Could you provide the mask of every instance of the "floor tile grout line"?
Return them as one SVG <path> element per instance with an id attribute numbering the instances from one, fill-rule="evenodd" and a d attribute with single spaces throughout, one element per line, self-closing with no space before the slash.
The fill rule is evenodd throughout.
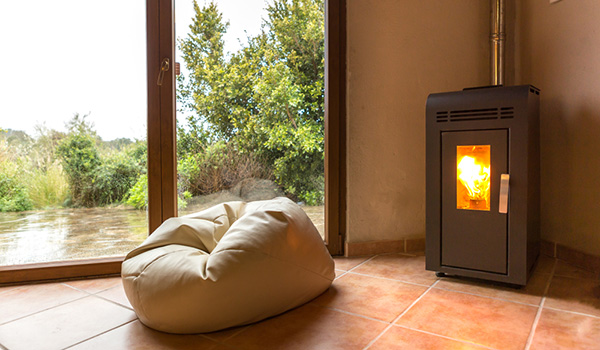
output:
<path id="1" fill-rule="evenodd" d="M 419 255 L 409 253 L 405 252 L 402 252 L 398 253 L 390 253 L 392 254 L 396 254 L 406 256 L 414 257 L 418 257 Z"/>
<path id="2" fill-rule="evenodd" d="M 540 304 L 535 317 L 525 346 L 524 350 L 529 350 L 532 344 L 535 333 L 535 331 L 539 322 L 539 320 L 541 317 L 542 312 L 544 303 L 545 303 L 546 297 L 544 296 Z"/>
<path id="3" fill-rule="evenodd" d="M 382 256 L 399 255 L 411 257 L 416 257 L 420 256 L 415 254 L 403 252 L 391 252 L 387 253 L 379 253 L 375 255 Z"/>
<path id="4" fill-rule="evenodd" d="M 412 285 L 420 286 L 425 287 L 430 287 L 431 285 L 424 284 L 406 281 L 404 280 L 395 279 L 391 278 L 378 276 L 355 272 L 348 271 L 347 273 L 357 275 L 368 277 L 370 277 L 380 279 L 397 282 L 400 282 Z"/>
<path id="5" fill-rule="evenodd" d="M 340 309 L 327 306 L 322 306 L 314 305 L 316 306 L 327 309 L 346 314 L 370 320 L 375 321 L 380 323 L 389 324 L 389 322 L 379 319 L 378 319 L 360 314 L 355 313 Z"/>
<path id="6" fill-rule="evenodd" d="M 219 345 L 228 349 L 236 350 L 240 349 L 239 348 L 232 345 L 226 343 L 226 340 L 228 340 L 232 338 L 230 337 L 225 340 L 217 340 L 210 338 L 207 336 L 203 334 L 197 334 L 201 337 L 208 340 L 213 342 Z"/>
<path id="7" fill-rule="evenodd" d="M 435 282 L 426 290 L 414 301 L 398 316 L 383 330 L 363 348 L 363 350 L 367 350 L 385 334 L 395 323 L 396 322 L 404 315 L 419 301 L 439 282 L 439 280 Z"/>
<path id="8" fill-rule="evenodd" d="M 242 327 L 231 335 L 222 340 L 222 341 L 211 337 L 210 335 L 204 334 L 199 334 L 202 336 L 212 341 L 213 341 L 225 344 L 226 341 L 230 340 L 234 337 L 240 334 L 245 331 L 254 326 L 254 324 L 250 324 Z"/>
<path id="9" fill-rule="evenodd" d="M 594 278 L 570 276 L 561 274 L 555 274 L 556 277 L 558 277 L 570 279 L 581 280 L 585 280 L 598 281 L 598 277 Z"/>
<path id="10" fill-rule="evenodd" d="M 557 264 L 557 259 L 555 259 L 553 264 L 552 269 L 550 273 L 550 277 L 545 287 L 543 297 L 546 297 L 548 292 L 553 278 L 554 278 Z"/>
<path id="11" fill-rule="evenodd" d="M 493 350 L 497 349 L 480 344 L 469 341 L 458 339 L 443 335 L 415 328 L 409 327 L 405 325 L 393 324 L 393 326 L 403 328 L 422 333 L 451 340 L 467 344 L 473 345 L 487 349 Z"/>
<path id="12" fill-rule="evenodd" d="M 63 350 L 65 350 L 73 347 L 103 335 L 122 327 L 134 322 L 138 320 L 137 316 L 136 318 L 130 321 L 128 321 L 117 326 L 97 334 L 93 336 L 80 341 L 63 348 Z"/>
<path id="13" fill-rule="evenodd" d="M 436 287 L 436 289 L 458 293 L 475 296 L 495 300 L 513 303 L 528 306 L 537 307 L 540 305 L 538 304 L 533 304 L 517 301 L 489 296 L 474 293 L 462 291 L 455 290 L 441 287 Z"/>
<path id="14" fill-rule="evenodd" d="M 25 285 L 18 285 L 14 286 L 7 286 L 2 288 L 6 288 L 6 290 L 2 291 L 0 291 L 0 295 L 4 293 L 6 293 L 10 291 L 15 291 L 13 290 L 19 289 L 25 287 Z"/>
<path id="15" fill-rule="evenodd" d="M 547 309 L 555 311 L 566 312 L 568 313 L 600 319 L 600 316 L 569 310 L 552 307 L 549 307 L 544 305 L 544 308 Z M 570 278 L 569 276 L 557 275 L 555 270 L 558 264 L 559 259 L 555 259 L 554 264 L 551 273 L 551 277 L 548 282 L 546 286 L 546 288 L 544 292 L 544 296 L 546 296 L 549 290 L 550 285 L 552 280 L 555 276 L 560 277 L 565 277 Z"/>
<path id="16" fill-rule="evenodd" d="M 374 255 L 369 258 L 353 267 L 346 271 L 347 273 L 350 272 L 366 263 L 372 260 L 379 255 Z"/>
<path id="17" fill-rule="evenodd" d="M 62 282 L 61 284 L 67 287 L 69 287 L 78 291 L 79 291 L 93 295 L 101 293 L 111 289 L 114 288 L 118 287 L 119 286 L 115 286 L 104 289 L 97 292 L 93 292 L 87 291 L 83 289 L 78 288 L 70 285 L 65 282 Z"/>
<path id="18" fill-rule="evenodd" d="M 577 315 L 589 317 L 597 319 L 600 319 L 600 316 L 593 315 L 580 312 L 562 309 L 557 308 L 553 307 L 544 306 L 544 309 L 552 310 L 553 311 L 564 312 Z"/>
<path id="19" fill-rule="evenodd" d="M 557 261 L 555 258 L 549 278 L 544 290 L 543 294 L 542 299 L 539 305 L 529 334 L 526 343 L 524 350 L 529 350 L 533 342 L 535 334 L 543 309 L 548 291 L 556 270 Z"/>
<path id="20" fill-rule="evenodd" d="M 339 275 L 334 278 L 334 281 L 338 279 L 347 274 L 348 274 L 348 271 L 344 271 L 343 273 Z"/>
<path id="21" fill-rule="evenodd" d="M 437 280 L 412 303 L 398 316 L 392 321 L 392 324 L 394 324 L 402 317 L 418 302 L 432 289 L 434 288 L 437 283 L 438 285 L 439 280 Z"/>
<path id="22" fill-rule="evenodd" d="M 389 323 L 381 332 L 364 347 L 363 350 L 367 350 L 368 349 L 384 335 L 389 329 L 393 327 L 393 323 Z"/>
<path id="23" fill-rule="evenodd" d="M 131 307 L 121 304 L 115 301 L 99 295 L 94 294 L 92 296 L 119 306 L 135 312 L 135 310 Z"/>
<path id="24" fill-rule="evenodd" d="M 91 295 L 84 295 L 86 296 L 79 297 L 56 305 L 39 310 L 23 316 L 21 316 L 12 320 L 0 323 L 0 327 L 10 323 L 29 317 L 49 310 L 68 304 L 77 301 L 81 300 L 90 296 Z"/>

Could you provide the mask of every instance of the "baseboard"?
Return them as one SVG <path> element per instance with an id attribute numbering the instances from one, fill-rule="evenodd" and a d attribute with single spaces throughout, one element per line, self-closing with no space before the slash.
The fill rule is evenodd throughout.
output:
<path id="1" fill-rule="evenodd" d="M 380 254 L 389 253 L 408 253 L 425 252 L 425 238 L 413 238 L 411 239 L 407 239 L 383 241 L 355 242 L 345 242 L 345 257 Z"/>
<path id="2" fill-rule="evenodd" d="M 558 243 L 542 240 L 541 243 L 541 253 L 545 255 L 559 259 L 582 269 L 596 273 L 600 273 L 600 257 L 593 255 L 581 252 Z"/>

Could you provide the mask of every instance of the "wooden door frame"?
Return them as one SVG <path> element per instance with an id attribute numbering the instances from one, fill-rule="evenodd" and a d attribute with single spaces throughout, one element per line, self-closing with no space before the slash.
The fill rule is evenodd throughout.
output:
<path id="1" fill-rule="evenodd" d="M 175 0 L 146 0 L 147 29 L 148 119 L 148 216 L 149 232 L 153 231 L 166 219 L 177 216 L 176 136 L 175 77 L 175 43 L 173 13 Z M 345 230 L 346 186 L 346 116 L 346 0 L 326 0 L 325 77 L 326 110 L 325 127 L 325 202 L 326 227 L 325 240 L 331 255 L 343 255 L 343 243 Z M 0 266 L 0 284 L 78 278 L 96 276 L 119 275 L 124 257 L 89 259 L 5 266 Z M 165 72 L 161 86 L 157 85 L 157 80 L 163 58 L 170 58 L 170 69 Z"/>
<path id="2" fill-rule="evenodd" d="M 346 224 L 346 91 L 346 0 L 326 0 L 325 17 L 325 104 L 325 204 L 325 239 L 330 255 L 343 255 Z"/>
<path id="3" fill-rule="evenodd" d="M 147 0 L 147 58 L 148 92 L 148 216 L 149 234 L 161 225 L 166 219 L 177 216 L 176 116 L 175 69 L 174 0 Z M 169 69 L 163 73 L 162 85 L 158 85 L 158 78 L 164 58 L 170 60 Z"/>

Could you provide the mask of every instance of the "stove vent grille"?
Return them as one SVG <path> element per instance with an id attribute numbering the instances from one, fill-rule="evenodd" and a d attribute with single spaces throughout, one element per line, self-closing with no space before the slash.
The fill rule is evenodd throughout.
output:
<path id="1" fill-rule="evenodd" d="M 514 107 L 497 107 L 495 108 L 473 109 L 466 110 L 440 111 L 436 112 L 436 122 L 451 122 L 466 121 L 479 120 L 502 119 L 514 118 Z"/>

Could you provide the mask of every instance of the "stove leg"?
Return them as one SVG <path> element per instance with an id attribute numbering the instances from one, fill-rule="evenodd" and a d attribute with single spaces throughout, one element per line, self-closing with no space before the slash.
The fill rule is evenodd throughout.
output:
<path id="1" fill-rule="evenodd" d="M 442 272 L 436 272 L 435 275 L 439 278 L 448 276 L 445 274 L 447 273 Z"/>

